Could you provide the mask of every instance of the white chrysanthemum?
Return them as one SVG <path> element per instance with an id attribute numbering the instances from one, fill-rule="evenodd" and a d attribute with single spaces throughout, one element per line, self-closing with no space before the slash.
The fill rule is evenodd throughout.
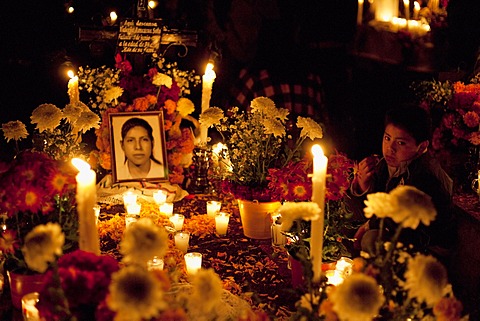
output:
<path id="1" fill-rule="evenodd" d="M 282 137 L 286 135 L 286 131 L 284 126 L 281 121 L 272 118 L 268 118 L 264 120 L 263 124 L 265 128 L 265 134 L 269 135 L 271 134 L 275 137 Z"/>
<path id="2" fill-rule="evenodd" d="M 4 136 L 8 143 L 11 139 L 18 141 L 24 138 L 27 138 L 28 134 L 25 124 L 22 122 L 17 120 L 15 121 L 10 121 L 4 124 L 2 124 L 2 130 L 4 134 Z"/>
<path id="3" fill-rule="evenodd" d="M 220 123 L 221 120 L 224 116 L 223 110 L 217 107 L 212 107 L 208 108 L 200 115 L 199 120 L 200 124 L 201 124 L 209 128 Z"/>
<path id="4" fill-rule="evenodd" d="M 64 244 L 65 238 L 60 226 L 58 223 L 50 223 L 50 222 L 44 225 L 39 225 L 27 234 L 24 245 L 22 249 L 27 265 L 29 268 L 38 272 L 42 273 L 46 271 L 48 267 L 48 263 L 56 261 L 56 257 L 62 255 L 62 248 Z"/>
<path id="5" fill-rule="evenodd" d="M 312 140 L 323 137 L 323 130 L 321 126 L 316 122 L 312 119 L 307 117 L 303 117 L 299 116 L 297 119 L 297 123 L 296 125 L 297 127 L 302 129 L 300 135 L 300 137 L 307 137 L 311 139 Z"/>
<path id="6" fill-rule="evenodd" d="M 80 115 L 84 110 L 82 105 L 80 104 L 75 103 L 73 104 L 67 104 L 63 110 L 63 117 L 68 120 L 67 121 L 71 123 L 75 123 L 80 116 Z"/>
<path id="7" fill-rule="evenodd" d="M 448 283 L 447 272 L 444 266 L 433 257 L 419 254 L 408 261 L 407 270 L 405 273 L 405 283 L 404 287 L 408 292 L 409 298 L 414 298 L 421 303 L 422 302 L 426 302 L 428 306 L 433 306 L 444 296 Z"/>
<path id="8" fill-rule="evenodd" d="M 152 259 L 154 256 L 163 257 L 166 252 L 168 245 L 168 235 L 164 228 L 159 227 L 152 222 L 149 218 L 141 218 L 136 222 L 129 225 L 125 232 L 122 240 L 120 244 L 120 252 L 123 256 L 123 261 L 126 263 L 132 263 L 144 266 L 146 266 L 148 260 Z"/>
<path id="9" fill-rule="evenodd" d="M 200 269 L 197 273 L 192 279 L 193 291 L 191 296 L 189 299 L 189 306 L 193 308 L 197 311 L 201 311 L 207 314 L 211 313 L 215 308 L 221 302 L 223 290 L 223 285 L 221 280 L 219 276 L 215 273 L 213 269 Z"/>
<path id="10" fill-rule="evenodd" d="M 45 130 L 52 130 L 58 126 L 63 117 L 63 113 L 59 108 L 52 104 L 41 104 L 32 112 L 32 116 L 30 118 L 32 124 L 36 124 L 36 128 L 39 132 L 43 132 Z"/>
<path id="11" fill-rule="evenodd" d="M 309 311 L 309 312 L 313 312 L 313 308 L 312 304 L 314 305 L 318 305 L 320 301 L 320 297 L 318 296 L 313 296 L 312 298 L 312 294 L 308 293 L 304 293 L 306 294 L 303 294 L 299 301 L 298 300 L 297 305 Z"/>
<path id="12" fill-rule="evenodd" d="M 408 227 L 414 229 L 416 229 L 421 222 L 428 226 L 435 218 L 437 213 L 430 196 L 414 187 L 406 185 L 402 185 L 389 192 L 394 204 L 394 210 L 392 218 L 395 222 L 400 224 L 404 227 Z"/>
<path id="13" fill-rule="evenodd" d="M 282 225 L 281 227 L 283 231 L 289 231 L 294 221 L 300 219 L 308 221 L 318 219 L 321 213 L 321 210 L 317 203 L 309 202 L 286 202 L 277 210 L 282 217 Z"/>
<path id="14" fill-rule="evenodd" d="M 337 314 L 341 321 L 372 321 L 378 313 L 385 300 L 375 279 L 362 273 L 355 273 L 345 279 L 345 281 L 337 287 L 329 297 L 333 304 L 333 309 Z"/>
<path id="15" fill-rule="evenodd" d="M 372 217 L 374 215 L 381 218 L 386 217 L 391 217 L 394 207 L 393 203 L 389 194 L 382 192 L 376 192 L 378 193 L 367 194 L 367 198 L 364 202 L 366 206 L 364 209 L 365 217 L 368 218 Z"/>
<path id="16" fill-rule="evenodd" d="M 91 111 L 85 111 L 80 114 L 80 115 L 76 122 L 75 122 L 74 126 L 77 132 L 81 132 L 84 133 L 90 129 L 93 128 L 98 129 L 100 126 L 100 118 L 98 115 Z"/>
<path id="17" fill-rule="evenodd" d="M 150 273 L 147 270 L 137 266 L 127 266 L 112 275 L 112 280 L 109 288 L 110 296 L 107 302 L 108 306 L 111 310 L 116 312 L 116 316 L 115 320 L 120 321 L 132 321 L 149 320 L 153 317 L 158 316 L 159 312 L 166 307 L 160 282 Z"/>
<path id="18" fill-rule="evenodd" d="M 252 114 L 253 113 L 259 112 L 260 113 L 265 113 L 265 110 L 275 110 L 276 108 L 275 103 L 270 98 L 264 97 L 257 97 L 252 100 L 250 106 Z"/>
<path id="19" fill-rule="evenodd" d="M 172 77 L 162 73 L 157 73 L 153 78 L 152 83 L 157 86 L 160 87 L 160 86 L 164 86 L 170 89 L 172 85 L 173 82 Z"/>
<path id="20" fill-rule="evenodd" d="M 104 99 L 106 103 L 110 103 L 115 100 L 119 98 L 123 93 L 124 89 L 119 86 L 114 86 L 105 91 L 104 95 Z"/>
<path id="21" fill-rule="evenodd" d="M 177 107 L 176 109 L 182 117 L 184 117 L 194 112 L 195 108 L 195 106 L 193 102 L 190 99 L 182 97 L 177 102 Z"/>

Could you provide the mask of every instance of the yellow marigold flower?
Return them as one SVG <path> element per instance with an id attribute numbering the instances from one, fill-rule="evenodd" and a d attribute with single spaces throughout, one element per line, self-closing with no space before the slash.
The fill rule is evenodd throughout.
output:
<path id="1" fill-rule="evenodd" d="M 18 141 L 27 137 L 28 135 L 25 124 L 20 121 L 16 120 L 18 121 L 10 121 L 2 125 L 2 130 L 7 141 L 8 142 L 12 139 L 16 141 Z"/>

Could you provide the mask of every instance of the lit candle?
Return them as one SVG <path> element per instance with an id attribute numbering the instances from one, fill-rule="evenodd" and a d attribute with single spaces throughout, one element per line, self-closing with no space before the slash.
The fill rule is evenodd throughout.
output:
<path id="1" fill-rule="evenodd" d="M 188 249 L 189 243 L 190 234 L 187 232 L 177 232 L 175 235 L 175 244 L 176 248 L 177 248 L 183 252 L 186 253 Z"/>
<path id="2" fill-rule="evenodd" d="M 197 252 L 192 252 L 190 253 L 186 253 L 184 256 L 186 267 L 187 273 L 190 275 L 194 275 L 201 269 L 202 259 L 202 254 Z"/>
<path id="3" fill-rule="evenodd" d="M 173 203 L 169 203 L 168 202 L 161 204 L 159 207 L 160 214 L 162 214 L 168 217 L 172 216 L 173 212 Z"/>
<path id="4" fill-rule="evenodd" d="M 229 214 L 225 212 L 219 212 L 215 217 L 215 222 L 216 230 L 217 234 L 222 236 L 225 235 L 226 235 L 229 221 L 230 214 Z"/>
<path id="5" fill-rule="evenodd" d="M 73 165 L 80 171 L 76 176 L 77 188 L 76 192 L 77 210 L 79 218 L 79 246 L 81 250 L 87 251 L 99 255 L 100 251 L 99 239 L 94 208 L 96 204 L 96 174 L 90 167 L 88 163 L 78 158 L 74 158 L 72 161 Z"/>
<path id="6" fill-rule="evenodd" d="M 70 79 L 68 83 L 68 90 L 67 92 L 70 99 L 70 104 L 74 104 L 79 102 L 79 95 L 78 80 L 78 76 L 75 76 L 72 70 L 68 70 L 68 77 L 69 75 Z"/>
<path id="7" fill-rule="evenodd" d="M 336 268 L 334 268 L 338 271 L 345 277 L 349 276 L 352 273 L 353 261 L 352 259 L 345 257 L 341 257 L 336 263 Z"/>
<path id="8" fill-rule="evenodd" d="M 311 225 L 311 233 L 310 250 L 312 261 L 314 275 L 313 276 L 313 281 L 316 282 L 320 281 L 322 260 L 323 240 L 325 198 L 326 180 L 326 176 L 328 159 L 324 154 L 322 148 L 317 143 L 312 147 L 313 161 L 312 190 L 312 202 L 317 203 L 321 211 L 321 216 L 316 220 L 312 220 Z"/>
<path id="9" fill-rule="evenodd" d="M 164 268 L 164 263 L 163 259 L 159 258 L 158 256 L 154 256 L 152 260 L 147 261 L 147 269 L 150 271 L 159 270 L 163 270 Z"/>
<path id="10" fill-rule="evenodd" d="M 153 197 L 156 204 L 160 205 L 166 202 L 167 194 L 164 190 L 158 190 L 153 193 Z"/>
<path id="11" fill-rule="evenodd" d="M 405 16 L 407 27 L 408 29 L 408 21 L 410 18 L 410 1 L 408 0 L 403 0 L 405 15 Z"/>
<path id="12" fill-rule="evenodd" d="M 419 18 L 420 6 L 419 2 L 415 1 L 414 2 L 414 14 L 413 18 L 414 20 L 418 20 Z"/>
<path id="13" fill-rule="evenodd" d="M 131 203 L 127 205 L 126 210 L 127 210 L 127 214 L 136 215 L 140 215 L 141 209 L 141 204 L 134 202 L 136 203 Z"/>
<path id="14" fill-rule="evenodd" d="M 337 286 L 343 283 L 344 279 L 342 275 L 339 271 L 335 270 L 329 270 L 325 272 L 325 274 L 327 278 L 327 283 L 331 285 Z"/>
<path id="15" fill-rule="evenodd" d="M 363 10 L 364 0 L 358 0 L 358 4 L 357 19 L 357 24 L 360 25 L 362 24 L 363 20 Z"/>
<path id="16" fill-rule="evenodd" d="M 184 222 L 184 215 L 180 214 L 173 214 L 169 219 L 173 224 L 176 231 L 178 231 L 182 230 Z"/>
<path id="17" fill-rule="evenodd" d="M 125 220 L 126 228 L 127 228 L 133 223 L 137 222 L 137 221 L 139 217 L 137 214 L 126 214 L 125 216 Z"/>
<path id="18" fill-rule="evenodd" d="M 38 321 L 40 320 L 38 308 L 37 310 L 36 305 L 38 303 L 39 299 L 39 293 L 37 292 L 33 292 L 27 294 L 22 297 L 22 311 L 23 319 L 25 320 L 34 321 Z"/>
<path id="19" fill-rule="evenodd" d="M 131 204 L 138 202 L 137 201 L 137 195 L 132 192 L 130 190 L 125 193 L 124 192 L 123 198 L 123 202 L 126 209 L 130 203 Z"/>
<path id="20" fill-rule="evenodd" d="M 278 220 L 282 217 L 279 215 L 272 215 L 272 220 L 273 220 L 271 228 L 272 244 L 274 246 L 281 246 L 285 244 L 286 244 L 286 237 L 282 232 L 281 226 L 282 226 L 280 221 Z"/>
<path id="21" fill-rule="evenodd" d="M 221 207 L 221 202 L 215 201 L 207 201 L 207 215 L 212 218 L 215 218 L 215 215 L 220 211 Z"/>
<path id="22" fill-rule="evenodd" d="M 202 99 L 201 104 L 202 112 L 206 111 L 210 106 L 210 102 L 212 91 L 213 84 L 216 77 L 215 71 L 213 70 L 214 66 L 210 61 L 206 66 L 205 73 L 202 77 Z M 200 136 L 199 145 L 206 145 L 208 137 L 208 128 L 201 124 L 200 131 Z"/>
<path id="23" fill-rule="evenodd" d="M 96 219 L 96 224 L 98 224 L 100 213 L 101 208 L 100 205 L 95 205 L 94 207 L 94 211 Z"/>

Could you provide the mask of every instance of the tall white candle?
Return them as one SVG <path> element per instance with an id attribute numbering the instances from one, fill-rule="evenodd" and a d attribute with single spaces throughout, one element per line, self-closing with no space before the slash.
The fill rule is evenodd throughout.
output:
<path id="1" fill-rule="evenodd" d="M 69 75 L 70 79 L 68 83 L 68 88 L 67 92 L 70 99 L 70 104 L 74 104 L 80 101 L 79 97 L 78 76 L 74 75 L 73 71 L 69 70 L 68 73 L 68 77 Z"/>
<path id="2" fill-rule="evenodd" d="M 410 0 L 403 0 L 405 15 L 406 22 L 407 24 L 407 29 L 408 27 L 408 21 L 410 18 Z"/>
<path id="3" fill-rule="evenodd" d="M 80 171 L 76 176 L 77 188 L 76 192 L 77 210 L 79 218 L 79 246 L 81 250 L 87 251 L 99 255 L 100 251 L 99 239 L 94 208 L 96 204 L 96 174 L 90 167 L 88 163 L 75 157 L 72 161 L 73 165 Z"/>
<path id="4" fill-rule="evenodd" d="M 216 73 L 213 69 L 214 65 L 209 62 L 206 67 L 205 73 L 202 77 L 202 101 L 201 103 L 202 113 L 210 107 L 210 102 L 212 91 L 213 84 L 216 77 Z M 208 132 L 208 128 L 201 124 L 200 131 L 200 138 L 199 145 L 203 146 L 207 144 Z"/>
<path id="5" fill-rule="evenodd" d="M 419 19 L 420 5 L 418 1 L 414 1 L 414 14 L 413 18 L 414 20 L 418 20 Z"/>
<path id="6" fill-rule="evenodd" d="M 360 25 L 362 24 L 363 20 L 363 10 L 364 0 L 358 0 L 358 4 L 357 19 L 357 24 Z"/>
<path id="7" fill-rule="evenodd" d="M 322 212 L 319 219 L 311 221 L 311 227 L 310 254 L 312 258 L 313 272 L 313 281 L 316 282 L 320 281 L 321 273 L 323 242 L 324 218 L 325 198 L 326 180 L 326 176 L 328 160 L 319 144 L 317 144 L 312 147 L 313 161 L 312 190 L 312 202 L 317 203 Z"/>

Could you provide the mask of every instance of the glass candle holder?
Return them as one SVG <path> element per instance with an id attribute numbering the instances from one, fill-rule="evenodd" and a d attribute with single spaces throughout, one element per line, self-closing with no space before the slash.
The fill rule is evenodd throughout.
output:
<path id="1" fill-rule="evenodd" d="M 38 308 L 37 310 L 36 305 L 39 300 L 39 293 L 37 292 L 33 292 L 23 296 L 21 301 L 22 303 L 22 310 L 23 320 L 26 321 L 38 321 L 40 320 Z"/>
<path id="2" fill-rule="evenodd" d="M 181 214 L 173 214 L 169 219 L 173 224 L 176 231 L 180 231 L 184 228 L 183 227 L 185 216 Z"/>
<path id="3" fill-rule="evenodd" d="M 163 270 L 164 268 L 164 260 L 157 256 L 154 256 L 152 260 L 147 261 L 147 268 L 149 271 L 158 270 Z"/>
<path id="4" fill-rule="evenodd" d="M 221 207 L 221 202 L 215 201 L 207 201 L 206 205 L 207 209 L 207 215 L 212 218 L 215 218 L 215 215 L 220 211 Z"/>
<path id="5" fill-rule="evenodd" d="M 133 214 L 126 214 L 125 219 L 126 228 L 128 228 L 130 224 L 131 224 L 137 221 L 139 217 L 139 215 Z"/>
<path id="6" fill-rule="evenodd" d="M 136 203 L 131 203 L 126 206 L 127 214 L 136 215 L 140 215 L 141 209 L 141 204 L 134 202 Z"/>
<path id="7" fill-rule="evenodd" d="M 137 201 L 137 195 L 135 194 L 131 191 L 128 191 L 123 194 L 123 202 L 126 209 L 129 204 L 136 203 Z"/>
<path id="8" fill-rule="evenodd" d="M 176 248 L 177 248 L 183 252 L 186 253 L 188 249 L 189 245 L 189 241 L 190 235 L 188 232 L 177 232 L 174 237 L 175 243 Z"/>
<path id="9" fill-rule="evenodd" d="M 325 273 L 326 278 L 327 276 L 327 284 L 334 285 L 336 286 L 341 284 L 344 280 L 342 273 L 337 270 L 327 270 Z"/>
<path id="10" fill-rule="evenodd" d="M 336 268 L 334 268 L 338 271 L 345 277 L 349 276 L 352 273 L 353 261 L 352 259 L 346 257 L 342 257 L 337 261 L 336 266 Z"/>
<path id="11" fill-rule="evenodd" d="M 282 246 L 286 244 L 286 237 L 282 232 L 281 227 L 281 223 L 278 223 L 278 221 L 274 220 L 271 226 L 271 231 L 272 245 L 275 246 Z"/>
<path id="12" fill-rule="evenodd" d="M 153 193 L 153 198 L 156 204 L 160 205 L 166 202 L 167 196 L 167 192 L 166 192 L 163 190 L 158 190 Z"/>
<path id="13" fill-rule="evenodd" d="M 198 252 L 189 252 L 191 253 L 186 253 L 184 256 L 186 267 L 187 273 L 190 275 L 194 275 L 201 269 L 202 259 L 202 254 Z"/>
<path id="14" fill-rule="evenodd" d="M 171 217 L 173 213 L 173 203 L 166 202 L 166 203 L 161 204 L 159 207 L 160 214 L 162 214 L 168 217 Z"/>
<path id="15" fill-rule="evenodd" d="M 215 225 L 217 234 L 222 236 L 227 234 L 228 225 L 230 216 L 230 214 L 225 212 L 220 212 L 215 215 Z"/>

